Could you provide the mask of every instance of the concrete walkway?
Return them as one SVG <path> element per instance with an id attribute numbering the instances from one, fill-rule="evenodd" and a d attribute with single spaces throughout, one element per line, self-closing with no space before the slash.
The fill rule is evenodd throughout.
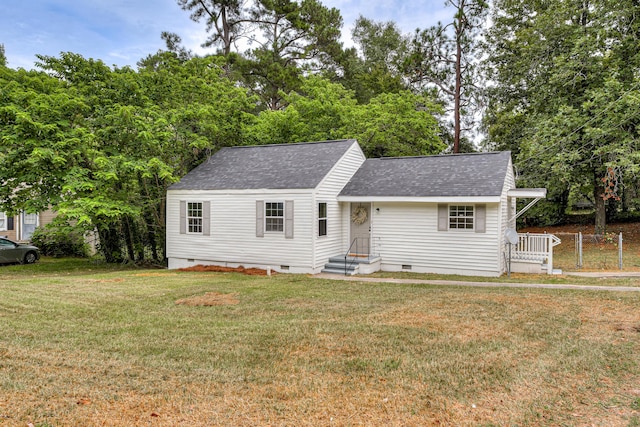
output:
<path id="1" fill-rule="evenodd" d="M 460 281 L 438 280 L 403 279 L 387 278 L 377 278 L 362 276 L 346 276 L 342 275 L 321 273 L 313 276 L 315 278 L 333 280 L 353 281 L 358 282 L 385 283 L 422 284 L 445 286 L 459 286 L 474 287 L 497 288 L 507 287 L 508 288 L 528 288 L 578 290 L 603 291 L 634 292 L 640 292 L 640 287 L 618 286 L 582 285 L 562 284 L 524 283 L 488 282 Z M 615 277 L 613 276 L 588 276 L 591 277 Z M 632 276 L 615 276 L 618 277 L 640 277 L 640 276 Z"/>
<path id="2" fill-rule="evenodd" d="M 565 275 L 584 277 L 601 278 L 625 278 L 636 277 L 640 278 L 640 272 L 633 272 L 615 271 L 610 272 L 564 272 Z"/>

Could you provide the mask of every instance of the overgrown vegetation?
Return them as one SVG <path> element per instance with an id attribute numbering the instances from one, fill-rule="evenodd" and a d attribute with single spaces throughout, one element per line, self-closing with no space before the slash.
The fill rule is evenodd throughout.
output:
<path id="1" fill-rule="evenodd" d="M 635 356 L 640 348 L 640 301 L 637 295 L 620 293 L 448 287 L 380 283 L 332 282 L 296 275 L 260 277 L 226 273 L 200 273 L 134 269 L 113 272 L 113 266 L 81 260 L 44 260 L 40 265 L 4 267 L 0 278 L 1 326 L 0 414 L 3 425 L 240 425 L 292 424 L 299 425 L 632 425 L 638 418 L 640 367 Z M 217 296 L 216 305 L 180 304 L 176 301 L 195 301 L 208 295 Z"/>
<path id="2" fill-rule="evenodd" d="M 85 239 L 84 231 L 75 227 L 58 222 L 54 222 L 43 227 L 37 227 L 31 237 L 31 243 L 38 247 L 43 255 L 55 257 L 87 257 L 89 254 L 89 247 Z"/>

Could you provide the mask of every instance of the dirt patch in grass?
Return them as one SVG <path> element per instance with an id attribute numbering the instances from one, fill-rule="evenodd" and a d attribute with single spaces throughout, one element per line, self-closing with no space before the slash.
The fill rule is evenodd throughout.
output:
<path id="1" fill-rule="evenodd" d="M 180 305 L 195 306 L 211 306 L 234 305 L 238 304 L 237 294 L 225 294 L 214 292 L 207 292 L 206 294 L 194 296 L 187 298 L 177 300 L 176 304 Z"/>
<path id="2" fill-rule="evenodd" d="M 88 279 L 87 282 L 92 283 L 117 283 L 124 282 L 124 278 L 115 278 L 113 279 Z"/>
<path id="3" fill-rule="evenodd" d="M 154 272 L 147 272 L 145 273 L 141 273 L 135 274 L 132 276 L 139 277 L 163 277 L 171 275 L 173 273 L 165 272 L 158 273 Z"/>
<path id="4" fill-rule="evenodd" d="M 267 271 L 263 269 L 255 268 L 246 268 L 242 266 L 234 267 L 236 268 L 211 265 L 196 265 L 196 266 L 178 269 L 180 271 L 210 272 L 237 272 L 242 273 L 247 275 L 262 276 L 267 276 Z M 272 276 L 276 272 L 271 271 Z"/>

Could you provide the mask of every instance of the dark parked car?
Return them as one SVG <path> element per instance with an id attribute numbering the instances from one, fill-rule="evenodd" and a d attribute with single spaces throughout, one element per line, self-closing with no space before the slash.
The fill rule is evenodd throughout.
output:
<path id="1" fill-rule="evenodd" d="M 40 252 L 38 248 L 31 245 L 17 243 L 5 238 L 0 238 L 0 264 L 15 263 L 24 263 L 28 264 L 35 263 L 40 257 Z"/>

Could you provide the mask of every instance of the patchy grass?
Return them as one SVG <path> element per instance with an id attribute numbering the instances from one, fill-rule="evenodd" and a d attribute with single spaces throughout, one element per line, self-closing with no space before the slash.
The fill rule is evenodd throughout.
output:
<path id="1" fill-rule="evenodd" d="M 509 278 L 505 273 L 500 277 L 483 277 L 452 275 L 415 273 L 409 272 L 376 272 L 364 277 L 399 279 L 429 280 L 448 281 L 484 282 L 491 283 L 513 283 L 534 284 L 538 283 L 555 284 L 607 286 L 615 286 L 640 287 L 640 279 L 637 277 L 602 277 L 598 278 L 574 276 L 566 274 L 559 275 L 514 273 Z"/>
<path id="2" fill-rule="evenodd" d="M 299 275 L 249 276 L 233 273 L 209 273 L 144 270 L 111 271 L 107 268 L 84 272 L 48 266 L 45 259 L 39 271 L 28 266 L 3 268 L 0 283 L 0 425 L 66 426 L 71 425 L 143 426 L 225 425 L 243 426 L 478 425 L 638 425 L 640 414 L 640 368 L 637 357 L 640 346 L 640 295 L 621 293 L 450 287 L 327 281 Z M 238 303 L 215 305 L 175 304 L 179 300 L 200 298 L 225 297 Z"/>
<path id="3" fill-rule="evenodd" d="M 554 267 L 567 271 L 576 271 L 577 258 L 574 239 L 574 235 L 580 232 L 584 234 L 583 243 L 583 265 L 580 271 L 608 271 L 619 270 L 618 234 L 623 233 L 623 271 L 640 271 L 640 223 L 621 223 L 608 225 L 606 234 L 603 238 L 593 239 L 594 225 L 569 224 L 560 226 L 534 227 L 527 228 L 519 231 L 524 232 L 540 233 L 545 232 L 554 234 L 562 239 L 562 243 L 554 248 Z"/>

